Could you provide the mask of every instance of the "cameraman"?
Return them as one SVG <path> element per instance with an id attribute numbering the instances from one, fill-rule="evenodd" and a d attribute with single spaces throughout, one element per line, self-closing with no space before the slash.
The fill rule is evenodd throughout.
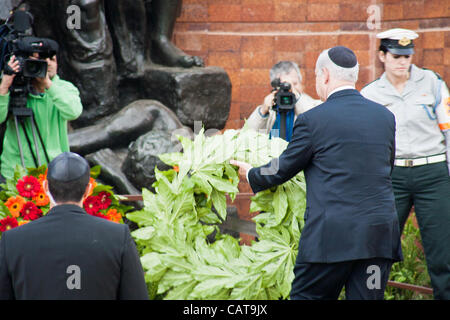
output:
<path id="1" fill-rule="evenodd" d="M 57 73 L 57 59 L 55 54 L 53 57 L 45 59 L 48 65 L 46 77 L 32 79 L 26 107 L 32 109 L 37 127 L 41 134 L 44 146 L 38 141 L 40 159 L 45 159 L 44 147 L 46 150 L 50 161 L 62 152 L 69 151 L 69 145 L 67 131 L 67 121 L 73 120 L 79 117 L 82 111 L 82 106 L 78 89 L 71 83 L 60 79 Z M 13 115 L 8 116 L 10 95 L 9 90 L 14 81 L 15 76 L 20 70 L 19 63 L 14 55 L 9 59 L 8 67 L 16 74 L 8 75 L 4 73 L 0 83 L 0 123 L 6 122 L 6 130 L 3 141 L 3 147 L 1 155 L 1 175 L 5 178 L 9 179 L 13 177 L 16 165 L 21 163 L 20 154 Z M 33 142 L 30 119 L 25 119 L 25 132 L 19 128 L 20 138 L 22 145 L 23 155 L 26 167 L 36 167 L 31 152 L 35 153 L 35 145 L 27 146 L 27 137 Z M 38 53 L 33 53 L 32 59 L 40 58 Z"/>
<path id="2" fill-rule="evenodd" d="M 292 135 L 293 125 L 297 116 L 302 113 L 305 112 L 322 103 L 322 101 L 314 99 L 302 92 L 302 77 L 298 66 L 295 62 L 289 61 L 280 61 L 273 66 L 270 71 L 270 80 L 272 84 L 277 79 L 279 79 L 280 83 L 285 82 L 290 83 L 292 91 L 296 97 L 295 107 L 287 113 L 286 120 L 286 140 L 290 141 Z M 250 116 L 247 121 L 249 128 L 256 130 L 264 130 L 265 133 L 271 134 L 271 130 L 280 130 L 280 123 L 281 119 L 280 114 L 273 109 L 275 103 L 274 102 L 277 91 L 275 90 L 265 97 L 263 104 L 257 107 Z"/>

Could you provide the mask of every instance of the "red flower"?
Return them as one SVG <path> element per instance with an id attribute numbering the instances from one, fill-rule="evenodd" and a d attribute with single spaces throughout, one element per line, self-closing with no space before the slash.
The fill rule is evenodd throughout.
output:
<path id="1" fill-rule="evenodd" d="M 100 209 L 106 209 L 110 206 L 112 201 L 108 192 L 104 191 L 103 191 L 99 193 L 97 197 L 98 197 L 100 205 Z"/>
<path id="2" fill-rule="evenodd" d="M 27 198 L 31 198 L 37 195 L 41 189 L 41 185 L 38 179 L 32 176 L 26 176 L 24 177 L 18 181 L 16 187 L 20 195 Z"/>
<path id="3" fill-rule="evenodd" d="M 34 203 L 29 201 L 25 204 L 20 212 L 24 220 L 35 220 L 42 216 L 42 210 L 37 207 Z"/>
<path id="4" fill-rule="evenodd" d="M 100 198 L 99 198 L 96 196 L 91 196 L 87 198 L 86 198 L 83 204 L 84 208 L 88 214 L 93 215 L 97 214 L 101 207 Z"/>
<path id="5" fill-rule="evenodd" d="M 101 218 L 109 220 L 107 219 L 109 219 L 108 216 L 105 215 L 99 211 L 99 212 L 93 214 L 91 215 L 97 217 Z"/>
<path id="6" fill-rule="evenodd" d="M 8 216 L 5 218 L 0 220 L 0 231 L 3 232 L 7 231 L 8 230 L 14 228 L 18 226 L 18 222 L 17 222 L 16 218 L 15 218 Z"/>

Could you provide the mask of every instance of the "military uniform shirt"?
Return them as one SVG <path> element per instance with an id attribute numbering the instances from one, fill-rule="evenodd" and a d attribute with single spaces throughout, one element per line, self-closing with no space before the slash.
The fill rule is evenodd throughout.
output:
<path id="1" fill-rule="evenodd" d="M 378 79 L 369 84 L 361 90 L 361 94 L 367 98 L 385 106 L 395 115 L 396 123 L 396 158 L 401 159 L 412 159 L 446 153 L 447 148 L 444 133 L 442 132 L 450 129 L 450 102 L 448 89 L 444 81 L 440 80 L 434 72 L 411 65 L 410 77 L 405 86 L 402 93 L 399 93 L 387 78 L 385 73 Z M 438 95 L 438 90 L 440 90 L 441 100 L 439 105 L 434 109 Z"/>

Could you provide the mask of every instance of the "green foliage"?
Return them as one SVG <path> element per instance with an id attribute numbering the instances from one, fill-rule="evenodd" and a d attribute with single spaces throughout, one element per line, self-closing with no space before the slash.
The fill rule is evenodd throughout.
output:
<path id="1" fill-rule="evenodd" d="M 141 254 L 141 261 L 146 273 L 150 298 L 178 299 L 288 299 L 294 274 L 293 269 L 297 253 L 305 206 L 305 186 L 302 174 L 275 188 L 258 193 L 252 198 L 251 211 L 265 211 L 255 218 L 258 240 L 250 246 L 240 246 L 239 241 L 231 236 L 220 233 L 216 224 L 226 219 L 226 193 L 234 200 L 238 190 L 239 177 L 236 168 L 229 164 L 230 159 L 245 161 L 257 166 L 264 164 L 281 153 L 288 144 L 283 140 L 271 138 L 245 128 L 240 131 L 230 130 L 219 136 L 205 137 L 202 130 L 193 141 L 179 136 L 184 152 L 161 155 L 161 160 L 170 165 L 178 167 L 178 174 L 173 169 L 163 172 L 155 168 L 157 181 L 153 185 L 155 193 L 143 189 L 144 210 L 127 214 L 127 218 L 137 223 L 141 227 L 132 233 Z M 208 241 L 207 236 L 216 231 L 214 241 Z"/>
<path id="2" fill-rule="evenodd" d="M 404 261 L 393 264 L 390 275 L 390 280 L 405 283 L 428 287 L 431 287 L 431 282 L 428 273 L 424 253 L 420 247 L 421 241 L 420 232 L 418 228 L 413 225 L 413 214 L 408 219 L 405 225 L 402 238 L 402 249 Z M 432 295 L 421 294 L 413 291 L 387 286 L 385 293 L 385 299 L 390 300 L 406 300 L 433 299 Z"/>

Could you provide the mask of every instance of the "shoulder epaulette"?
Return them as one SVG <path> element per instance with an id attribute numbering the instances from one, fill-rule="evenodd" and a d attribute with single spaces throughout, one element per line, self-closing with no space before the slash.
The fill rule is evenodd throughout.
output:
<path id="1" fill-rule="evenodd" d="M 440 74 L 433 70 L 426 68 L 421 68 L 424 70 L 430 71 L 436 75 L 439 80 L 442 80 L 442 78 Z"/>

